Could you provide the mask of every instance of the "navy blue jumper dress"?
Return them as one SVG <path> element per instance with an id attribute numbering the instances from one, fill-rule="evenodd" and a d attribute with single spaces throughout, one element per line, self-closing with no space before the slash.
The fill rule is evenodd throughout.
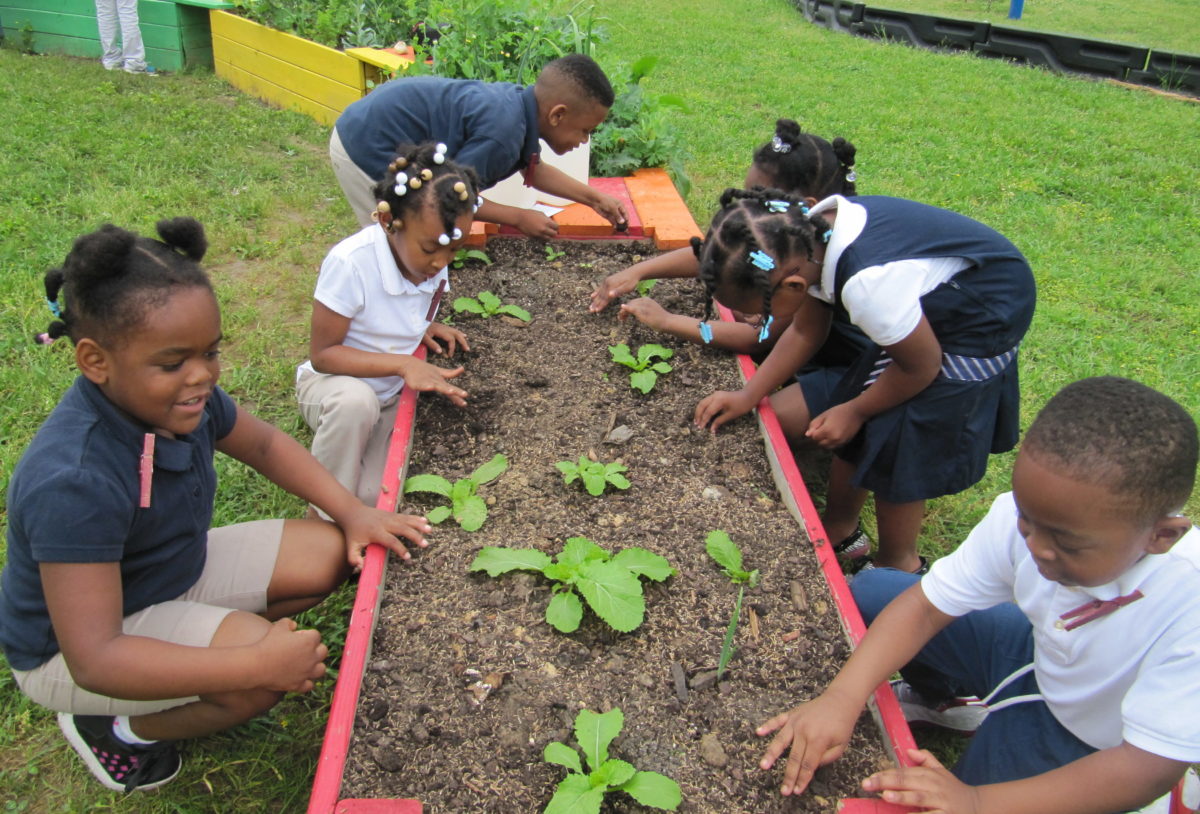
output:
<path id="1" fill-rule="evenodd" d="M 1035 302 L 1035 281 L 1027 260 L 1009 240 L 989 227 L 960 214 L 921 203 L 880 196 L 860 196 L 847 199 L 866 208 L 867 221 L 860 235 L 844 249 L 837 262 L 833 295 L 834 321 L 850 322 L 841 298 L 846 282 L 863 269 L 905 259 L 961 257 L 972 264 L 920 298 L 921 308 L 943 350 L 943 366 L 936 379 L 925 389 L 907 401 L 869 419 L 855 437 L 835 453 L 855 466 L 852 483 L 887 501 L 902 503 L 956 493 L 978 482 L 985 473 L 989 454 L 1012 450 L 1019 436 L 1019 399 L 1017 347 L 1031 323 Z M 853 399 L 878 376 L 887 362 L 886 352 L 871 342 L 841 375 L 827 407 Z"/>

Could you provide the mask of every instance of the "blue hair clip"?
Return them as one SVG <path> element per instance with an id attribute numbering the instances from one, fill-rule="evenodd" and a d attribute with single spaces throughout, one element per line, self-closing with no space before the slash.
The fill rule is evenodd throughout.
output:
<path id="1" fill-rule="evenodd" d="M 711 326 L 705 321 L 701 321 L 698 325 L 701 338 L 705 345 L 713 342 L 713 331 Z"/>
<path id="2" fill-rule="evenodd" d="M 749 261 L 758 268 L 765 271 L 772 271 L 775 267 L 775 261 L 767 254 L 760 250 L 755 250 L 749 254 Z"/>
<path id="3" fill-rule="evenodd" d="M 806 216 L 810 214 L 810 209 L 807 204 L 801 203 L 799 206 L 802 215 Z"/>
<path id="4" fill-rule="evenodd" d="M 46 301 L 53 316 L 60 319 L 62 315 L 60 307 L 57 301 L 46 298 Z"/>
<path id="5" fill-rule="evenodd" d="M 767 321 L 761 326 L 758 336 L 758 342 L 764 342 L 769 336 L 770 328 L 773 322 L 773 315 L 768 317 Z"/>
<path id="6" fill-rule="evenodd" d="M 764 202 L 765 207 L 772 213 L 781 213 L 785 212 L 790 208 L 791 204 L 789 201 L 783 200 L 768 200 Z"/>
<path id="7" fill-rule="evenodd" d="M 832 236 L 832 229 L 827 229 L 824 233 L 821 240 L 825 243 L 829 242 Z"/>

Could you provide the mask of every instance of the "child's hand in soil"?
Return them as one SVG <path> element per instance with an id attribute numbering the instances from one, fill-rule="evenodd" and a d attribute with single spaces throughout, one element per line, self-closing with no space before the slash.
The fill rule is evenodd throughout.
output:
<path id="1" fill-rule="evenodd" d="M 464 333 L 448 325 L 441 323 L 431 323 L 426 331 L 421 343 L 432 353 L 453 356 L 459 347 L 466 351 L 470 351 L 470 346 Z"/>
<path id="2" fill-rule="evenodd" d="M 634 290 L 641 280 L 640 276 L 634 272 L 632 267 L 608 276 L 592 293 L 589 311 L 593 313 L 597 313 L 605 308 L 615 299 Z"/>
<path id="3" fill-rule="evenodd" d="M 702 429 L 707 427 L 714 433 L 722 425 L 751 411 L 755 405 L 750 402 L 744 391 L 739 390 L 734 392 L 726 391 L 719 391 L 707 397 L 699 403 L 695 411 L 694 420 L 695 424 Z"/>
<path id="4" fill-rule="evenodd" d="M 373 508 L 360 504 L 360 508 L 353 510 L 349 514 L 335 518 L 344 535 L 347 552 L 347 560 L 356 573 L 362 569 L 366 547 L 372 543 L 378 543 L 386 547 L 403 560 L 412 559 L 404 540 L 421 548 L 429 546 L 424 535 L 433 529 L 423 516 L 404 514 L 398 514 Z"/>
<path id="5" fill-rule="evenodd" d="M 847 443 L 855 437 L 865 421 L 865 417 L 856 410 L 852 402 L 845 402 L 822 413 L 812 420 L 804 435 L 822 447 L 828 449 L 835 449 Z"/>
<path id="6" fill-rule="evenodd" d="M 952 814 L 972 814 L 979 810 L 979 800 L 975 788 L 960 781 L 929 752 L 921 749 L 908 749 L 907 753 L 913 765 L 884 770 L 867 777 L 861 784 L 865 791 L 880 794 L 885 802 Z"/>
<path id="7" fill-rule="evenodd" d="M 670 316 L 669 312 L 656 301 L 649 297 L 641 297 L 626 303 L 622 304 L 618 313 L 618 320 L 626 320 L 631 316 L 653 330 L 662 331 L 666 320 Z"/>
<path id="8" fill-rule="evenodd" d="M 781 792 L 784 796 L 802 793 L 811 780 L 816 769 L 834 761 L 844 753 L 861 709 L 834 696 L 823 694 L 815 699 L 775 716 L 757 728 L 756 734 L 760 736 L 776 733 L 759 763 L 763 770 L 769 770 L 785 750 L 790 750 L 784 772 Z"/>
<path id="9" fill-rule="evenodd" d="M 467 391 L 450 384 L 448 380 L 462 375 L 466 369 L 462 366 L 452 369 L 443 368 L 420 360 L 413 359 L 402 375 L 404 379 L 404 386 L 419 392 L 436 392 L 444 396 L 457 406 L 464 407 L 469 395 Z"/>
<path id="10" fill-rule="evenodd" d="M 260 654 L 258 662 L 266 667 L 267 673 L 263 678 L 262 688 L 273 691 L 306 693 L 312 690 L 316 681 L 326 673 L 324 662 L 329 650 L 321 641 L 319 632 L 311 629 L 299 630 L 296 622 L 288 617 L 273 622 L 266 635 L 256 645 Z"/>

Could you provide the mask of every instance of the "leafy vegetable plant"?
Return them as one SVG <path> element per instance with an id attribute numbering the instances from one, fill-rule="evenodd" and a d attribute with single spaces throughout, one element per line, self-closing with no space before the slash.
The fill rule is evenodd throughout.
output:
<path id="1" fill-rule="evenodd" d="M 659 280 L 656 279 L 647 279 L 639 282 L 635 287 L 635 293 L 640 297 L 649 296 L 652 290 Z"/>
<path id="2" fill-rule="evenodd" d="M 598 713 L 584 709 L 579 712 L 574 723 L 574 731 L 591 771 L 585 773 L 578 752 L 564 743 L 556 741 L 547 744 L 544 750 L 544 761 L 568 768 L 568 774 L 559 784 L 543 814 L 598 814 L 605 795 L 612 791 L 624 791 L 642 805 L 674 812 L 682 800 L 681 788 L 670 778 L 656 772 L 638 770 L 628 762 L 608 757 L 608 746 L 621 731 L 624 719 L 622 711 L 615 707 L 607 713 Z"/>
<path id="3" fill-rule="evenodd" d="M 566 255 L 565 250 L 560 250 L 547 243 L 544 247 L 547 261 L 552 262 Z"/>
<path id="4" fill-rule="evenodd" d="M 452 268 L 456 269 L 460 269 L 464 267 L 468 261 L 475 260 L 480 261 L 485 265 L 490 265 L 492 262 L 491 258 L 484 251 L 477 249 L 461 248 L 457 250 L 451 263 Z"/>
<path id="5" fill-rule="evenodd" d="M 674 351 L 657 344 L 647 344 L 638 348 L 636 358 L 625 343 L 608 347 L 613 361 L 631 368 L 630 383 L 632 388 L 646 394 L 655 386 L 659 374 L 665 374 L 673 369 L 666 361 L 655 362 L 655 358 L 665 360 L 674 356 Z"/>
<path id="6" fill-rule="evenodd" d="M 562 551 L 553 558 L 538 550 L 484 546 L 469 567 L 471 571 L 486 571 L 492 578 L 514 570 L 537 571 L 557 583 L 545 614 L 547 622 L 560 632 L 569 633 L 577 630 L 582 619 L 583 607 L 580 594 L 598 616 L 616 630 L 626 633 L 635 629 L 644 621 L 645 603 L 640 577 L 661 582 L 676 572 L 665 558 L 639 547 L 626 548 L 615 555 L 587 538 L 574 537 L 567 540 Z"/>
<path id="7" fill-rule="evenodd" d="M 478 293 L 478 298 L 462 297 L 456 298 L 453 303 L 453 307 L 456 312 L 467 312 L 487 318 L 500 314 L 506 314 L 526 322 L 530 321 L 531 317 L 528 311 L 515 305 L 502 303 L 501 299 L 492 292 L 484 290 Z"/>
<path id="8" fill-rule="evenodd" d="M 456 480 L 453 484 L 444 477 L 430 474 L 413 475 L 404 481 L 403 491 L 406 495 L 415 492 L 430 492 L 451 499 L 451 506 L 440 506 L 427 513 L 426 518 L 431 524 L 439 524 L 452 515 L 462 529 L 469 532 L 478 530 L 487 519 L 487 505 L 476 493 L 479 487 L 494 480 L 508 468 L 507 456 L 498 454 L 479 467 L 467 477 Z"/>
<path id="9" fill-rule="evenodd" d="M 706 552 L 719 564 L 732 583 L 740 585 L 733 611 L 725 634 L 717 670 L 717 677 L 719 681 L 726 669 L 733 652 L 733 642 L 740 616 L 745 586 L 756 587 L 759 581 L 759 573 L 757 569 L 748 572 L 744 570 L 742 552 L 725 531 L 714 530 L 706 537 Z"/>
<path id="10" fill-rule="evenodd" d="M 611 485 L 618 489 L 624 490 L 630 488 L 630 482 L 622 473 L 627 471 L 627 467 L 616 462 L 606 463 L 591 460 L 585 455 L 581 455 L 577 463 L 570 461 L 558 461 L 555 466 L 564 474 L 564 483 L 569 484 L 580 478 L 588 493 L 594 496 L 600 496 L 605 490 L 606 486 Z"/>

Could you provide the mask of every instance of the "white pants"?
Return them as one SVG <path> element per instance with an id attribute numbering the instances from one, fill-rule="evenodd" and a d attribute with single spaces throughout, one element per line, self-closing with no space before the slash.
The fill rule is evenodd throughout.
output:
<path id="1" fill-rule="evenodd" d="M 335 127 L 332 131 L 329 146 L 330 158 L 334 173 L 360 225 L 364 227 L 372 223 L 371 214 L 377 203 L 373 190 L 376 182 L 349 157 Z"/>
<path id="2" fill-rule="evenodd" d="M 105 68 L 110 70 L 121 68 L 131 71 L 141 71 L 146 69 L 145 52 L 138 21 L 137 4 L 138 0 L 95 0 L 100 41 L 103 49 L 102 62 Z M 118 27 L 119 28 L 121 45 L 117 44 Z"/>
<path id="3" fill-rule="evenodd" d="M 381 404 L 374 390 L 364 381 L 354 377 L 305 372 L 300 375 L 296 388 L 300 411 L 314 433 L 312 452 L 315 458 L 332 473 L 338 481 L 367 505 L 374 507 L 378 495 L 399 400 L 396 396 Z"/>

